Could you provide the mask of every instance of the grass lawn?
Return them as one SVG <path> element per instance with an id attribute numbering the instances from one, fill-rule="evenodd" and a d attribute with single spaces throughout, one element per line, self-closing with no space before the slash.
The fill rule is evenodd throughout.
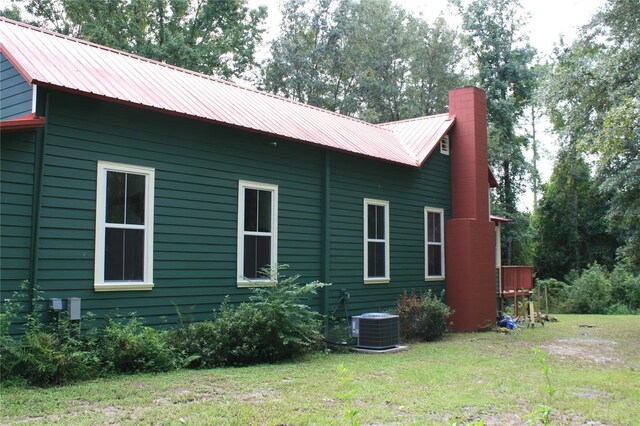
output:
<path id="1" fill-rule="evenodd" d="M 451 334 L 438 343 L 412 344 L 409 351 L 385 355 L 366 355 L 350 353 L 316 354 L 293 363 L 196 371 L 182 370 L 167 374 L 126 376 L 81 383 L 59 388 L 38 389 L 2 388 L 0 423 L 5 424 L 233 424 L 245 425 L 350 424 L 346 415 L 350 409 L 358 410 L 352 420 L 361 424 L 449 424 L 454 420 L 469 422 L 482 419 L 484 424 L 509 425 L 527 424 L 528 413 L 546 401 L 544 371 L 532 354 L 536 346 L 548 354 L 551 382 L 558 390 L 553 400 L 552 420 L 560 424 L 623 425 L 640 425 L 640 316 L 563 316 L 557 322 L 505 335 L 492 332 L 473 334 Z M 338 370 L 341 363 L 347 372 Z"/>

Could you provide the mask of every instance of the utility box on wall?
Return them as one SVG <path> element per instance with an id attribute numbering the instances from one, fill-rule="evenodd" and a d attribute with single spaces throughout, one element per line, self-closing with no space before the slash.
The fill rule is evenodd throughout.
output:
<path id="1" fill-rule="evenodd" d="M 67 303 L 68 315 L 69 320 L 81 320 L 81 298 L 73 297 L 67 299 Z"/>

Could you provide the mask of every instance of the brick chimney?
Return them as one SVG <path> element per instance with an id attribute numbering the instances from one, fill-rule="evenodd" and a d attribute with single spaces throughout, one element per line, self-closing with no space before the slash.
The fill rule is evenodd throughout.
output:
<path id="1" fill-rule="evenodd" d="M 495 324 L 496 310 L 495 243 L 495 227 L 489 217 L 489 193 L 486 92 L 474 87 L 466 87 L 449 91 L 449 115 L 455 117 L 455 124 L 450 134 L 451 166 L 451 188 L 452 218 L 446 222 L 446 246 L 447 302 L 455 311 L 452 318 L 454 331 L 472 331 Z"/>

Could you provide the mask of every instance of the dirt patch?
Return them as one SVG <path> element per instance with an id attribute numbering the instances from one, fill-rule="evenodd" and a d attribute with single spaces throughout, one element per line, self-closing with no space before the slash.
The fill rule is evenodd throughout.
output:
<path id="1" fill-rule="evenodd" d="M 600 390 L 589 388 L 578 388 L 574 395 L 582 398 L 599 399 L 612 399 L 610 395 L 606 392 Z"/>
<path id="2" fill-rule="evenodd" d="M 624 365 L 625 361 L 617 351 L 616 348 L 617 342 L 605 339 L 589 337 L 581 338 L 560 339 L 551 344 L 541 346 L 543 350 L 551 354 L 562 358 L 576 360 L 581 360 L 593 363 L 607 365 Z"/>
<path id="3" fill-rule="evenodd" d="M 514 413 L 504 413 L 500 412 L 496 413 L 488 411 L 482 410 L 477 411 L 475 407 L 465 407 L 461 410 L 462 413 L 455 416 L 448 416 L 438 420 L 439 423 L 450 424 L 455 421 L 464 424 L 471 423 L 475 421 L 481 420 L 483 425 L 489 426 L 493 425 L 508 426 L 521 426 L 527 424 L 526 420 Z"/>

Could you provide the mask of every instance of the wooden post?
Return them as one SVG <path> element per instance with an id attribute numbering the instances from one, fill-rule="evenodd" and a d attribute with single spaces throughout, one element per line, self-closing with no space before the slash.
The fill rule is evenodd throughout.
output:
<path id="1" fill-rule="evenodd" d="M 514 321 L 515 321 L 518 315 L 517 297 L 517 290 L 518 289 L 514 288 Z"/>
<path id="2" fill-rule="evenodd" d="M 545 313 L 548 318 L 549 313 L 548 310 L 548 295 L 547 288 L 545 285 Z"/>
<path id="3" fill-rule="evenodd" d="M 542 321 L 541 314 L 540 309 L 541 311 L 541 296 L 540 287 L 538 286 L 536 286 L 537 292 L 537 316 L 541 323 Z"/>

